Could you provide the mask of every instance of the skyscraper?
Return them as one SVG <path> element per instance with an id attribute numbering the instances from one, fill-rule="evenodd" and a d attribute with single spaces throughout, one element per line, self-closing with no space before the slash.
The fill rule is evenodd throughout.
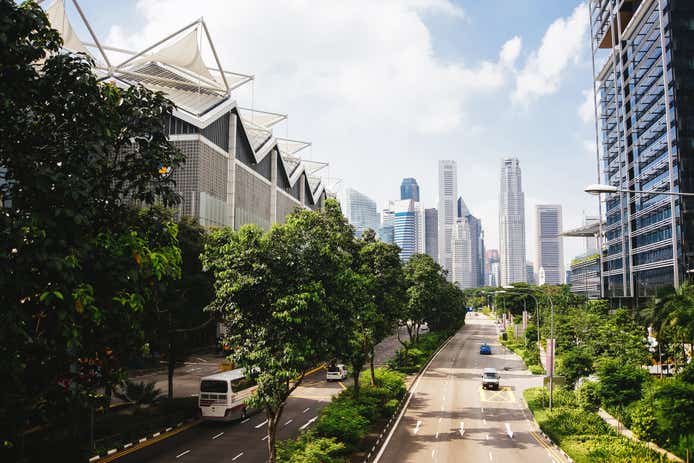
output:
<path id="1" fill-rule="evenodd" d="M 694 5 L 691 1 L 663 0 L 619 1 L 615 0 L 591 1 L 587 2 L 590 9 L 593 62 L 605 62 L 594 76 L 598 102 L 597 117 L 602 156 L 597 160 L 600 183 L 610 184 L 623 190 L 694 192 L 694 94 L 694 29 Z M 694 266 L 694 199 L 655 194 L 621 193 L 604 195 L 605 224 L 604 229 L 606 254 L 603 258 L 603 286 L 605 295 L 612 298 L 629 298 L 652 295 L 658 287 L 679 285 Z"/>
<path id="2" fill-rule="evenodd" d="M 438 212 L 436 208 L 425 209 L 425 253 L 438 262 Z"/>
<path id="3" fill-rule="evenodd" d="M 415 220 L 416 243 L 416 247 L 415 252 L 418 254 L 424 254 L 426 245 L 426 223 L 425 210 L 420 202 L 414 202 Z"/>
<path id="4" fill-rule="evenodd" d="M 379 217 L 376 204 L 371 198 L 351 188 L 346 188 L 344 196 L 344 213 L 348 220 L 355 228 L 355 235 L 359 238 L 365 229 L 369 228 L 377 232 L 379 226 Z"/>
<path id="5" fill-rule="evenodd" d="M 564 283 L 565 273 L 564 269 L 562 229 L 562 210 L 561 205 L 536 205 L 536 243 L 534 267 L 535 274 L 539 280 L 542 273 L 543 276 L 541 283 L 544 284 L 556 285 Z"/>
<path id="6" fill-rule="evenodd" d="M 380 240 L 389 244 L 395 244 L 394 237 L 395 214 L 391 207 L 393 207 L 392 202 L 388 202 L 386 206 L 382 211 L 382 216 L 381 225 L 378 231 L 378 236 Z"/>
<path id="7" fill-rule="evenodd" d="M 452 235 L 456 217 L 457 183 L 457 166 L 455 161 L 451 160 L 441 160 L 439 163 L 439 185 L 438 208 L 438 253 L 439 257 L 438 262 L 444 269 L 448 271 L 448 279 L 452 282 Z"/>
<path id="8" fill-rule="evenodd" d="M 518 158 L 506 158 L 502 160 L 499 205 L 499 221 L 500 285 L 505 286 L 517 282 L 526 282 L 527 278 L 525 264 L 526 260 L 525 243 L 525 228 L 524 195 L 521 182 L 521 171 Z"/>
<path id="9" fill-rule="evenodd" d="M 458 218 L 453 229 L 452 242 L 452 281 L 461 289 L 477 287 L 473 261 L 473 242 L 470 231 L 470 222 L 465 218 Z"/>
<path id="10" fill-rule="evenodd" d="M 420 196 L 419 187 L 416 179 L 412 178 L 403 178 L 400 188 L 401 193 L 399 198 L 402 200 L 411 199 L 416 202 L 420 202 Z"/>
<path id="11" fill-rule="evenodd" d="M 392 202 L 392 207 L 394 214 L 394 243 L 401 248 L 400 256 L 403 261 L 408 261 L 411 256 L 417 252 L 417 233 L 415 203 L 413 200 L 400 200 Z"/>
<path id="12" fill-rule="evenodd" d="M 499 276 L 499 254 L 498 250 L 494 249 L 490 249 L 485 251 L 484 256 L 484 271 L 485 277 L 483 285 L 492 287 L 499 286 L 500 279 Z"/>
<path id="13" fill-rule="evenodd" d="M 471 255 L 472 277 L 472 286 L 465 287 L 476 287 L 484 285 L 484 241 L 481 221 L 477 217 L 473 216 L 461 196 L 457 201 L 457 218 L 466 222 L 467 235 L 470 241 L 469 247 Z M 456 264 L 454 261 L 454 268 Z"/>

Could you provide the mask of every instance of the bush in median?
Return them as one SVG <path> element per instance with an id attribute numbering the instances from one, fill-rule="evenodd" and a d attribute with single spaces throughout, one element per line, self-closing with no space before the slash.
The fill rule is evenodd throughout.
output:
<path id="1" fill-rule="evenodd" d="M 317 437 L 314 433 L 309 432 L 294 440 L 293 439 L 282 441 L 279 445 L 277 451 L 277 457 L 278 463 L 342 463 L 346 460 L 340 456 L 344 451 L 344 445 L 335 439 L 331 438 Z"/>

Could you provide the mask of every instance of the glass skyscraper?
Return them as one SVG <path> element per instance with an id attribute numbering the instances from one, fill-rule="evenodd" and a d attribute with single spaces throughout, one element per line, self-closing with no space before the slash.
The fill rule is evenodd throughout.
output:
<path id="1" fill-rule="evenodd" d="M 453 230 L 457 214 L 456 203 L 458 195 L 457 184 L 457 165 L 455 161 L 451 160 L 439 160 L 439 183 L 438 210 L 438 245 L 439 249 L 438 253 L 439 257 L 438 262 L 444 269 L 448 271 L 448 279 L 452 282 L 452 242 Z"/>
<path id="2" fill-rule="evenodd" d="M 538 278 L 538 284 L 545 284 L 556 285 L 564 283 L 565 276 L 563 254 L 562 221 L 562 209 L 561 205 L 536 205 L 536 249 L 534 265 L 535 265 L 534 271 Z M 540 279 L 541 269 L 544 277 Z"/>
<path id="3" fill-rule="evenodd" d="M 400 188 L 401 193 L 400 195 L 400 199 L 403 200 L 411 199 L 416 202 L 420 202 L 420 196 L 419 187 L 416 179 L 412 178 L 403 178 Z"/>
<path id="4" fill-rule="evenodd" d="M 415 207 L 416 203 L 412 200 L 401 200 L 392 202 L 392 207 L 394 214 L 394 243 L 401 248 L 400 256 L 403 261 L 408 261 L 411 256 L 417 252 L 417 224 Z"/>
<path id="5" fill-rule="evenodd" d="M 521 171 L 518 158 L 506 158 L 502 160 L 499 203 L 500 285 L 505 286 L 515 282 L 527 282 L 525 240 L 525 227 L 524 196 L 521 179 Z"/>
<path id="6" fill-rule="evenodd" d="M 434 261 L 438 261 L 438 212 L 436 208 L 427 208 L 425 211 L 425 253 L 434 259 Z"/>
<path id="7" fill-rule="evenodd" d="M 660 191 L 694 192 L 694 26 L 694 2 L 678 0 L 590 0 L 592 60 L 597 67 L 594 77 L 597 96 L 597 125 L 601 150 L 598 165 L 600 182 L 627 189 L 657 192 L 651 194 L 615 193 L 604 196 L 605 220 L 602 265 L 602 282 L 604 295 L 613 298 L 629 298 L 652 295 L 658 287 L 679 285 L 694 264 L 694 201 L 656 193 Z"/>
<path id="8" fill-rule="evenodd" d="M 376 202 L 367 196 L 351 188 L 345 189 L 344 208 L 344 213 L 350 224 L 355 227 L 355 235 L 359 238 L 365 230 L 369 228 L 378 232 L 380 222 L 377 210 Z"/>

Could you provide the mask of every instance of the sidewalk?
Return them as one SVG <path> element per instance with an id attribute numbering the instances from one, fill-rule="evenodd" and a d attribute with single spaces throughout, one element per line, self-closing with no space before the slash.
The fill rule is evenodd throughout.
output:
<path id="1" fill-rule="evenodd" d="M 604 421 L 619 433 L 632 440 L 642 443 L 651 449 L 667 457 L 671 461 L 681 462 L 684 463 L 684 460 L 651 442 L 646 442 L 639 439 L 634 435 L 634 433 L 627 428 L 614 417 L 600 407 L 598 414 Z"/>

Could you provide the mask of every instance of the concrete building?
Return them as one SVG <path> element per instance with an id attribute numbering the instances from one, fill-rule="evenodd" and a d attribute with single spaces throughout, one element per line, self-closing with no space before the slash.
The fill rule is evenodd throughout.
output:
<path id="1" fill-rule="evenodd" d="M 350 224 L 354 226 L 356 236 L 360 238 L 364 230 L 369 229 L 377 231 L 379 227 L 380 220 L 377 208 L 376 202 L 367 196 L 351 188 L 346 188 L 344 194 L 344 198 L 342 204 L 343 212 Z"/>
<path id="2" fill-rule="evenodd" d="M 565 275 L 563 253 L 562 222 L 562 210 L 561 205 L 541 205 L 536 206 L 535 213 L 536 232 L 535 267 L 535 273 L 542 284 L 558 285 L 563 284 Z M 540 278 L 541 270 L 543 278 Z"/>
<path id="3" fill-rule="evenodd" d="M 612 299 L 625 299 L 626 305 L 638 297 L 652 296 L 658 288 L 678 286 L 687 276 L 686 272 L 694 267 L 694 199 L 658 194 L 659 191 L 694 192 L 694 97 L 694 2 L 679 0 L 589 0 L 593 64 L 602 63 L 594 76 L 597 104 L 596 136 L 600 141 L 600 156 L 596 156 L 600 182 L 624 189 L 655 192 L 651 194 L 633 193 L 615 193 L 603 195 L 605 214 L 603 272 L 604 295 Z"/>
<path id="4" fill-rule="evenodd" d="M 272 126 L 286 119 L 286 115 L 239 107 L 232 95 L 233 90 L 251 81 L 251 76 L 225 70 L 217 59 L 206 63 L 202 56 L 216 56 L 213 43 L 202 18 L 164 38 L 139 52 L 129 52 L 100 42 L 89 27 L 85 29 L 92 35 L 86 42 L 79 38 L 66 13 L 64 0 L 57 0 L 45 9 L 52 26 L 62 35 L 65 51 L 88 53 L 94 58 L 94 71 L 98 79 L 123 88 L 141 85 L 153 91 L 160 91 L 176 105 L 167 123 L 168 138 L 186 157 L 186 163 L 168 174 L 173 176 L 182 201 L 178 213 L 197 219 L 202 226 L 227 226 L 237 229 L 244 224 L 253 223 L 268 229 L 272 223 L 284 221 L 286 216 L 298 208 L 320 208 L 324 203 L 327 193 L 318 172 L 327 164 L 303 160 L 299 152 L 311 143 L 280 138 L 273 134 Z"/>
<path id="5" fill-rule="evenodd" d="M 438 262 L 438 212 L 436 208 L 427 208 L 425 211 L 425 253 Z"/>
<path id="6" fill-rule="evenodd" d="M 527 277 L 525 265 L 526 260 L 525 241 L 525 221 L 524 194 L 522 189 L 521 174 L 518 158 L 504 158 L 501 164 L 499 208 L 499 225 L 500 285 L 504 286 L 519 282 L 527 282 Z"/>
<path id="7" fill-rule="evenodd" d="M 415 219 L 416 241 L 416 248 L 415 252 L 418 254 L 424 254 L 426 249 L 426 221 L 425 210 L 423 206 L 420 202 L 414 202 Z"/>
<path id="8" fill-rule="evenodd" d="M 570 274 L 566 281 L 571 285 L 571 292 L 583 295 L 589 298 L 601 298 L 601 290 L 600 253 L 594 243 L 597 242 L 595 237 L 599 234 L 600 224 L 587 218 L 582 226 L 562 233 L 563 236 L 580 238 L 585 239 L 585 251 L 572 260 L 570 266 Z"/>
<path id="9" fill-rule="evenodd" d="M 456 216 L 456 203 L 458 195 L 457 182 L 457 165 L 455 161 L 451 160 L 441 160 L 439 163 L 439 183 L 438 210 L 438 237 L 439 257 L 438 262 L 444 269 L 448 271 L 448 278 L 452 282 L 452 239 Z"/>
<path id="10" fill-rule="evenodd" d="M 401 191 L 400 198 L 402 200 L 411 199 L 416 202 L 420 202 L 420 192 L 418 184 L 415 178 L 404 178 L 401 183 L 400 190 Z"/>

